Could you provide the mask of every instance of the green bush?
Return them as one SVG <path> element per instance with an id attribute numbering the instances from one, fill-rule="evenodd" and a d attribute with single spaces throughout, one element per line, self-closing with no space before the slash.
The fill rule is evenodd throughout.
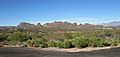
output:
<path id="1" fill-rule="evenodd" d="M 66 40 L 64 41 L 56 41 L 56 46 L 60 48 L 70 48 L 71 44 L 72 46 L 71 42 L 70 42 Z"/>
<path id="2" fill-rule="evenodd" d="M 96 38 L 96 43 L 97 47 L 104 47 L 105 40 L 103 39 L 98 38 L 97 40 Z"/>
<path id="3" fill-rule="evenodd" d="M 56 42 L 52 40 L 51 40 L 47 42 L 48 47 L 56 47 Z"/>
<path id="4" fill-rule="evenodd" d="M 118 39 L 112 39 L 111 42 L 111 46 L 117 46 L 119 42 Z"/>
<path id="5" fill-rule="evenodd" d="M 66 40 L 63 42 L 62 41 L 62 46 L 63 44 L 62 48 L 69 48 L 73 45 L 72 44 L 70 41 Z"/>
<path id="6" fill-rule="evenodd" d="M 0 34 L 0 42 L 2 42 L 6 40 L 7 40 L 8 35 L 1 33 Z"/>
<path id="7" fill-rule="evenodd" d="M 103 47 L 109 44 L 105 41 L 107 40 L 103 38 L 89 38 L 89 42 L 88 46 L 91 47 Z"/>
<path id="8" fill-rule="evenodd" d="M 25 42 L 27 39 L 26 35 L 27 36 L 25 33 L 18 32 L 14 32 L 12 35 L 7 38 L 7 40 L 11 42 L 12 43 L 13 41 L 13 44 L 17 44 L 17 42 Z"/>
<path id="9" fill-rule="evenodd" d="M 63 48 L 63 41 L 56 41 L 56 46 L 60 48 Z"/>
<path id="10" fill-rule="evenodd" d="M 28 47 L 26 42 L 23 42 L 19 45 L 22 47 Z"/>
<path id="11" fill-rule="evenodd" d="M 80 37 L 75 37 L 77 38 L 73 39 L 72 44 L 73 45 L 78 48 L 81 48 L 89 46 L 88 45 L 88 39 Z"/>
<path id="12" fill-rule="evenodd" d="M 32 38 L 34 39 L 29 40 L 31 39 L 27 40 L 28 47 L 42 47 L 40 48 L 44 47 L 45 44 L 43 40 L 39 38 Z"/>
<path id="13" fill-rule="evenodd" d="M 89 38 L 81 37 L 77 37 L 72 39 L 61 41 L 49 41 L 48 44 L 49 47 L 53 47 L 66 48 L 76 47 L 79 48 L 92 47 L 98 47 L 111 46 L 109 45 L 113 46 L 117 46 L 119 42 L 119 40 L 115 39 L 110 40 L 112 39 L 98 38 Z"/>
<path id="14" fill-rule="evenodd" d="M 111 39 L 105 39 L 104 46 L 111 46 Z"/>
<path id="15" fill-rule="evenodd" d="M 27 46 L 29 47 L 33 47 L 34 43 L 33 41 L 29 39 L 28 41 L 27 39 Z"/>
<path id="16" fill-rule="evenodd" d="M 99 47 L 110 46 L 111 45 L 111 41 L 109 39 L 101 38 L 87 38 L 81 37 L 77 37 L 73 39 L 72 40 L 72 45 L 73 45 L 78 48 L 91 47 Z M 115 40 L 115 42 L 113 41 L 115 44 L 116 42 Z M 117 41 L 117 43 L 118 43 L 118 42 Z"/>
<path id="17" fill-rule="evenodd" d="M 58 41 L 48 41 L 47 45 L 48 43 L 48 47 L 53 47 L 66 48 L 71 48 L 72 47 L 72 43 L 68 40 L 61 41 L 57 40 Z"/>

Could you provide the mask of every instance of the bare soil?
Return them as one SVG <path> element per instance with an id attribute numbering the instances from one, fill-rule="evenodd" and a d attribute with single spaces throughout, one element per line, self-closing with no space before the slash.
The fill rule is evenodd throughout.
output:
<path id="1" fill-rule="evenodd" d="M 41 48 L 33 48 L 35 49 L 47 51 L 53 51 L 66 52 L 79 52 L 88 51 L 101 50 L 106 49 L 117 48 L 117 46 L 115 47 L 108 46 L 110 47 L 93 47 L 81 48 L 67 48 L 69 49 L 59 48 L 53 47 L 45 48 L 39 49 Z"/>
<path id="2" fill-rule="evenodd" d="M 120 47 L 116 47 L 118 48 L 104 49 L 96 50 L 92 51 L 88 51 L 74 52 L 65 52 L 53 51 L 49 50 L 49 51 L 34 49 L 35 48 L 0 48 L 0 57 L 120 57 Z"/>

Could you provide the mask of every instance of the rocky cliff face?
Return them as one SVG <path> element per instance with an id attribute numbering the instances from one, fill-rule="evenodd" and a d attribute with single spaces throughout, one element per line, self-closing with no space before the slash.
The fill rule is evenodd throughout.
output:
<path id="1" fill-rule="evenodd" d="M 47 23 L 43 25 L 46 27 L 65 27 L 72 26 L 76 26 L 76 24 L 74 22 L 73 24 L 68 22 L 54 22 L 52 23 Z"/>
<path id="2" fill-rule="evenodd" d="M 56 21 L 52 23 L 47 23 L 42 25 L 39 23 L 36 25 L 24 22 L 22 22 L 16 27 L 23 28 L 34 28 L 38 29 L 47 28 L 56 29 L 69 30 L 73 30 L 86 29 L 95 29 L 93 28 L 98 29 L 102 29 L 103 27 L 104 26 L 97 25 L 93 25 L 88 23 L 77 25 L 77 23 L 63 22 L 58 21 L 60 22 L 58 22 Z"/>

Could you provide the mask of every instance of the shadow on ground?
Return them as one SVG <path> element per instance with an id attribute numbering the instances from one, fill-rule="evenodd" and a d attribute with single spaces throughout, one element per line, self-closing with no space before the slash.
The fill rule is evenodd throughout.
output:
<path id="1" fill-rule="evenodd" d="M 71 53 L 67 52 L 63 52 L 49 51 L 37 50 L 29 48 L 0 48 L 0 57 L 120 57 L 120 47 L 118 48 L 107 49 L 94 51 L 86 52 L 77 52 Z"/>

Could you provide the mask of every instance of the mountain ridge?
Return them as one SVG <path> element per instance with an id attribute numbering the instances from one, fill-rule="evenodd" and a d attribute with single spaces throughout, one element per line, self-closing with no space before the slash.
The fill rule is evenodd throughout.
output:
<path id="1" fill-rule="evenodd" d="M 120 26 L 120 21 L 111 21 L 113 22 L 103 23 L 101 25 L 106 26 L 109 27 L 107 26 L 111 26 L 115 27 Z"/>

